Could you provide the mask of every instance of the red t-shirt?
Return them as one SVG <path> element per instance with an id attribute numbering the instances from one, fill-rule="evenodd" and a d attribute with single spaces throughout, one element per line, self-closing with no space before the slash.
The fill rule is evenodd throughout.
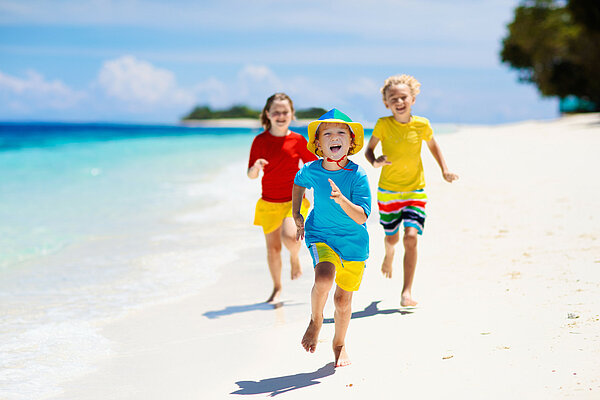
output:
<path id="1" fill-rule="evenodd" d="M 271 202 L 279 203 L 291 201 L 293 184 L 295 176 L 299 168 L 299 161 L 301 160 L 305 163 L 316 160 L 318 158 L 306 148 L 307 141 L 302 135 L 292 132 L 283 137 L 279 137 L 271 135 L 268 130 L 255 137 L 251 147 L 248 168 L 254 165 L 255 161 L 260 158 L 267 160 L 268 164 L 264 167 L 262 181 L 262 199 Z"/>

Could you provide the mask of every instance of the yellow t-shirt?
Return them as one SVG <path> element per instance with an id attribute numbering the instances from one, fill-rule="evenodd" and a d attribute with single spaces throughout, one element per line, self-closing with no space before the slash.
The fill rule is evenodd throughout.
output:
<path id="1" fill-rule="evenodd" d="M 383 166 L 379 181 L 379 187 L 385 190 L 400 192 L 412 191 L 425 187 L 425 180 L 421 157 L 422 140 L 428 141 L 433 138 L 433 132 L 429 121 L 424 117 L 412 116 L 410 122 L 405 124 L 397 122 L 392 115 L 378 119 L 372 134 L 382 142 L 382 152 L 392 164 Z"/>

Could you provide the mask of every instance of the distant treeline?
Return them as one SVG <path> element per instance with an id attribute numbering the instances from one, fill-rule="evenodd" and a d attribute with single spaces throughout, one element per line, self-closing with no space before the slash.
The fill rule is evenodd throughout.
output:
<path id="1" fill-rule="evenodd" d="M 504 39 L 500 56 L 503 61 L 519 71 L 519 81 L 534 83 L 543 96 L 558 96 L 562 100 L 574 98 L 571 111 L 600 111 L 600 0 L 522 0 L 515 10 L 514 19 L 508 26 L 508 34 Z"/>
<path id="2" fill-rule="evenodd" d="M 207 106 L 197 106 L 187 115 L 182 118 L 182 120 L 194 120 L 217 119 L 226 119 L 245 118 L 258 119 L 260 115 L 260 110 L 252 109 L 245 105 L 235 105 L 227 109 L 214 110 Z M 296 118 L 305 119 L 316 119 L 328 111 L 324 109 L 316 107 L 311 108 L 296 110 L 295 114 Z"/>

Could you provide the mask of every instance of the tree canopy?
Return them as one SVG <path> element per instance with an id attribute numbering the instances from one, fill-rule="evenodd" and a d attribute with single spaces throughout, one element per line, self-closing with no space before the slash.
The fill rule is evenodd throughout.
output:
<path id="1" fill-rule="evenodd" d="M 184 120 L 197 119 L 195 120 L 212 119 L 244 118 L 250 118 L 255 119 L 259 117 L 261 111 L 254 110 L 244 105 L 235 105 L 227 109 L 219 110 L 213 110 L 208 106 L 197 106 L 187 115 L 182 118 Z"/>
<path id="2" fill-rule="evenodd" d="M 328 111 L 324 109 L 317 107 L 313 107 L 306 109 L 296 110 L 295 114 L 297 118 L 306 119 L 317 119 Z"/>
<path id="3" fill-rule="evenodd" d="M 595 110 L 600 111 L 600 0 L 570 0 L 566 1 L 550 0 L 523 0 L 515 10 L 514 19 L 508 26 L 508 34 L 503 40 L 503 46 L 500 54 L 502 61 L 509 64 L 519 72 L 519 81 L 535 83 L 543 96 L 557 96 L 562 99 L 568 96 L 575 96 L 585 101 L 593 103 Z"/>
<path id="4" fill-rule="evenodd" d="M 258 119 L 261 111 L 252 109 L 244 105 L 235 105 L 227 109 L 218 110 L 214 110 L 204 104 L 203 106 L 197 106 L 188 114 L 181 119 L 184 120 L 195 120 L 214 119 L 245 118 Z M 316 119 L 328 111 L 324 109 L 316 107 L 306 109 L 296 110 L 295 114 L 297 118 L 310 119 Z"/>

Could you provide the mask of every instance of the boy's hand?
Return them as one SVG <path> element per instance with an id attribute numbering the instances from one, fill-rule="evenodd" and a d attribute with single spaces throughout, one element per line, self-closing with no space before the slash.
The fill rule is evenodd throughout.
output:
<path id="1" fill-rule="evenodd" d="M 446 181 L 451 183 L 452 182 L 459 179 L 459 177 L 458 175 L 448 171 L 444 172 L 443 173 L 443 177 Z"/>
<path id="2" fill-rule="evenodd" d="M 389 165 L 393 164 L 391 162 L 387 160 L 387 156 L 383 155 L 374 160 L 372 164 L 374 166 L 372 167 L 378 168 L 385 165 Z"/>
<path id="3" fill-rule="evenodd" d="M 296 224 L 297 230 L 296 236 L 296 240 L 300 240 L 304 238 L 304 217 L 299 213 L 298 213 L 294 215 L 294 220 Z"/>
<path id="4" fill-rule="evenodd" d="M 332 189 L 331 193 L 330 198 L 336 202 L 336 203 L 341 205 L 341 203 L 345 198 L 338 187 L 336 185 L 331 179 L 328 179 Z"/>
<path id="5" fill-rule="evenodd" d="M 263 170 L 264 166 L 265 166 L 269 163 L 267 160 L 260 158 L 256 160 L 253 166 L 253 167 L 258 168 L 259 172 L 261 170 Z"/>

